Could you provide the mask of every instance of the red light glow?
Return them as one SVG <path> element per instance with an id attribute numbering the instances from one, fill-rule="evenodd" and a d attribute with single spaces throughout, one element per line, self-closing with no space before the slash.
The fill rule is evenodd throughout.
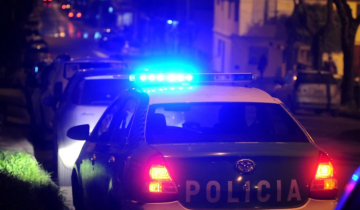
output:
<path id="1" fill-rule="evenodd" d="M 334 173 L 334 170 L 332 165 L 331 162 L 327 162 L 329 163 L 319 163 L 317 170 L 317 172 L 315 178 L 318 179 L 332 178 Z"/>
<path id="2" fill-rule="evenodd" d="M 68 17 L 72 18 L 73 16 L 74 18 L 74 13 L 72 12 L 71 11 L 68 15 Z"/>
<path id="3" fill-rule="evenodd" d="M 150 177 L 154 180 L 166 180 L 170 181 L 172 180 L 170 176 L 166 167 L 161 165 L 153 165 L 150 170 Z"/>
<path id="4" fill-rule="evenodd" d="M 61 7 L 62 9 L 66 9 L 66 5 L 62 5 Z"/>
<path id="5" fill-rule="evenodd" d="M 161 185 L 161 183 L 157 182 L 150 182 L 149 187 L 149 191 L 152 192 L 162 192 Z"/>
<path id="6" fill-rule="evenodd" d="M 81 18 L 82 14 L 81 13 L 77 13 L 76 16 L 77 18 Z"/>

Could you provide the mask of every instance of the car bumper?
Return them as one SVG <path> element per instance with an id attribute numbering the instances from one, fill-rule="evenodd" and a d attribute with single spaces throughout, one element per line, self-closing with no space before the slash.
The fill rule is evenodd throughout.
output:
<path id="1" fill-rule="evenodd" d="M 337 200 L 321 200 L 309 199 L 304 205 L 299 207 L 294 208 L 290 208 L 288 209 L 295 210 L 320 210 L 318 209 L 325 210 L 332 210 L 335 208 L 337 204 Z M 175 202 L 157 203 L 151 203 L 140 205 L 132 203 L 138 207 L 137 209 L 135 206 L 126 209 L 130 209 L 135 210 L 135 209 L 144 210 L 170 210 L 168 209 L 175 210 L 191 210 L 186 208 L 177 201 L 173 201 Z M 287 210 L 284 208 L 280 209 L 283 210 Z M 242 208 L 241 208 L 243 210 L 247 210 Z M 222 209 L 218 209 L 216 210 L 220 210 Z M 261 208 L 256 208 L 259 209 Z"/>

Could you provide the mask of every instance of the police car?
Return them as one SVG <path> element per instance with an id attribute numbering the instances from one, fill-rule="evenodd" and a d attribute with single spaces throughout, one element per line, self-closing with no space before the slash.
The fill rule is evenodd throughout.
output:
<path id="1" fill-rule="evenodd" d="M 57 166 L 57 181 L 60 186 L 71 186 L 71 179 L 70 179 L 73 166 L 84 142 L 78 141 L 73 141 L 66 137 L 67 130 L 73 126 L 86 123 L 90 125 L 90 131 L 91 131 L 107 107 L 118 95 L 122 91 L 130 87 L 129 72 L 127 72 L 127 75 L 123 75 L 124 70 L 118 69 L 89 69 L 91 70 L 81 69 L 70 80 L 68 85 L 61 97 L 61 100 L 58 108 L 55 113 L 53 130 L 54 138 L 54 161 Z"/>
<path id="2" fill-rule="evenodd" d="M 145 73 L 130 75 L 130 80 L 137 84 L 137 88 L 133 88 L 125 92 L 108 107 L 90 134 L 89 125 L 81 125 L 70 128 L 67 133 L 69 138 L 86 141 L 74 166 L 72 177 L 73 200 L 76 209 L 173 209 L 323 209 L 333 209 L 336 204 L 337 189 L 336 168 L 329 156 L 316 145 L 310 136 L 279 100 L 258 89 L 247 87 L 242 83 L 252 78 L 252 74 L 196 74 L 164 73 L 154 74 Z"/>
<path id="3" fill-rule="evenodd" d="M 34 111 L 35 121 L 38 127 L 52 129 L 53 125 L 53 120 L 56 108 L 57 103 L 60 99 L 60 97 L 67 86 L 68 82 L 74 75 L 77 71 L 84 69 L 90 69 L 109 68 L 126 69 L 126 64 L 120 61 L 110 60 L 88 59 L 80 60 L 82 59 L 67 61 L 66 56 L 61 56 L 54 61 L 51 65 L 51 68 L 47 74 L 46 83 L 42 91 L 38 90 L 37 94 L 33 96 L 34 103 L 40 103 L 39 107 Z M 43 102 L 54 102 L 52 103 L 41 103 Z"/>

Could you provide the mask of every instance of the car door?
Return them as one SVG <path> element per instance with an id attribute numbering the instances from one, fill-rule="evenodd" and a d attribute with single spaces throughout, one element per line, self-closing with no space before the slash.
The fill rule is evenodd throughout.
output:
<path id="1" fill-rule="evenodd" d="M 92 151 L 89 155 L 91 156 L 92 160 L 91 164 L 93 165 L 94 175 L 92 182 L 91 180 L 89 191 L 92 194 L 88 196 L 93 203 L 92 207 L 95 209 L 107 209 L 109 202 L 109 196 L 112 191 L 114 185 L 117 190 L 114 194 L 118 195 L 122 192 L 119 192 L 121 183 L 122 173 L 127 155 L 123 149 L 127 139 L 131 125 L 132 117 L 136 109 L 138 103 L 136 98 L 131 97 L 125 99 L 117 104 L 114 105 L 111 112 L 105 116 L 101 124 L 103 128 L 99 128 L 98 133 L 98 138 L 94 141 L 96 142 Z M 112 119 L 110 121 L 105 119 Z M 101 133 L 105 131 L 107 133 Z"/>
<path id="2" fill-rule="evenodd" d="M 78 173 L 81 180 L 79 184 L 81 186 L 83 193 L 84 204 L 86 209 L 92 209 L 92 207 L 95 207 L 100 203 L 97 196 L 98 186 L 96 176 L 100 173 L 96 171 L 100 168 L 96 168 L 95 164 L 97 160 L 97 153 L 100 151 L 107 151 L 102 148 L 111 143 L 110 142 L 111 126 L 116 117 L 115 117 L 119 110 L 121 104 L 121 100 L 118 100 L 118 102 L 113 103 L 105 112 L 102 116 L 92 132 L 88 141 L 86 141 L 76 162 L 76 165 L 78 169 Z"/>

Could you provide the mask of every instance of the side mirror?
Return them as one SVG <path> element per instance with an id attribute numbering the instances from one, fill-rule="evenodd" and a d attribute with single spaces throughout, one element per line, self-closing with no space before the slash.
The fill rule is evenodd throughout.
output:
<path id="1" fill-rule="evenodd" d="M 68 137 L 74 140 L 88 140 L 89 138 L 90 132 L 90 128 L 89 124 L 83 124 L 85 125 L 80 125 L 72 127 L 67 131 L 67 137 Z"/>
<path id="2" fill-rule="evenodd" d="M 60 101 L 61 99 L 62 92 L 63 86 L 62 82 L 57 82 L 56 84 L 55 82 L 54 89 L 54 98 L 56 101 Z"/>
<path id="3" fill-rule="evenodd" d="M 43 104 L 46 106 L 52 107 L 55 106 L 56 101 L 55 101 L 53 97 L 47 97 L 43 100 Z"/>

